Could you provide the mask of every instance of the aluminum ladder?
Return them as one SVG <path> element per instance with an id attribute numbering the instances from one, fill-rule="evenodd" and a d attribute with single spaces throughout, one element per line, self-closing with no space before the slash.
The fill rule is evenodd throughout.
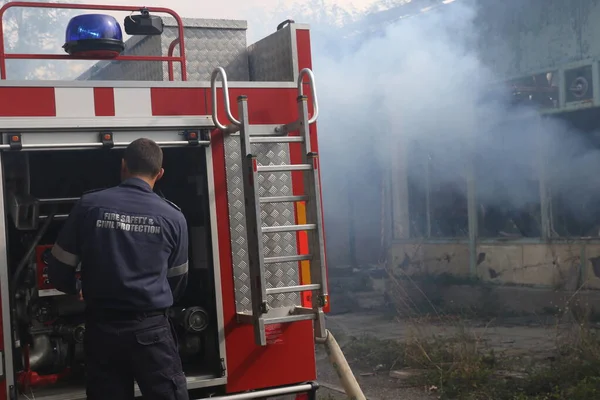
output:
<path id="1" fill-rule="evenodd" d="M 239 132 L 241 149 L 245 205 L 251 298 L 251 312 L 237 313 L 239 322 L 253 324 L 256 344 L 260 346 L 267 346 L 266 326 L 305 320 L 314 320 L 314 331 L 316 340 L 326 338 L 325 319 L 323 309 L 329 302 L 326 267 L 320 187 L 318 155 L 312 148 L 309 127 L 318 119 L 318 104 L 313 72 L 309 69 L 300 70 L 297 82 L 298 98 L 297 96 L 298 119 L 288 124 L 276 127 L 273 132 L 266 134 L 249 124 L 248 115 L 248 100 L 246 96 L 239 96 L 237 100 L 239 121 L 231 114 L 226 72 L 220 67 L 213 71 L 211 79 L 213 119 L 216 127 L 227 133 Z M 262 173 L 286 172 L 303 171 L 305 194 L 292 196 L 260 197 L 258 176 Z M 266 265 L 271 264 L 302 261 L 310 261 L 310 284 L 267 288 L 265 277 Z M 262 237 L 266 234 L 307 231 L 308 243 L 308 254 L 274 257 L 265 257 Z M 302 143 L 302 162 L 298 164 L 259 166 L 252 145 L 262 143 Z M 306 203 L 306 225 L 263 226 L 260 204 L 268 203 Z M 312 290 L 311 307 L 287 307 L 269 308 L 267 296 L 285 293 L 300 293 Z M 231 124 L 227 127 L 218 121 L 216 101 L 217 97 L 216 81 L 220 74 L 222 79 L 223 95 L 226 113 Z M 303 93 L 304 77 L 308 77 L 313 103 L 313 115 L 309 118 L 308 107 L 308 97 Z M 289 132 L 299 131 L 299 136 L 290 136 Z"/>

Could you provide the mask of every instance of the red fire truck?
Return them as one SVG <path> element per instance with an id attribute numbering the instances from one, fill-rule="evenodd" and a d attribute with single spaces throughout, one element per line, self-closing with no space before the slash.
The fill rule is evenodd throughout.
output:
<path id="1" fill-rule="evenodd" d="M 0 18 L 12 7 L 81 10 L 82 14 L 72 19 L 66 28 L 65 54 L 8 54 L 0 25 L 0 210 L 0 275 L 1 325 L 0 350 L 2 354 L 0 399 L 84 399 L 85 360 L 82 355 L 83 303 L 54 289 L 48 281 L 45 267 L 49 251 L 71 207 L 85 191 L 118 185 L 121 150 L 138 137 L 150 137 L 164 148 L 165 177 L 157 184 L 156 192 L 180 206 L 189 224 L 190 261 L 189 284 L 185 298 L 169 311 L 178 328 L 181 354 L 192 398 L 235 399 L 314 399 L 316 390 L 315 342 L 325 337 L 324 314 L 329 308 L 316 126 L 318 106 L 311 64 L 310 27 L 290 21 L 283 22 L 274 33 L 250 46 L 246 45 L 244 21 L 182 19 L 174 10 L 162 8 L 26 2 L 8 2 L 0 10 Z M 13 81 L 7 75 L 6 64 L 16 60 L 100 60 L 75 81 Z M 116 11 L 128 13 L 121 23 L 113 16 Z M 131 37 L 125 41 L 121 25 Z"/>

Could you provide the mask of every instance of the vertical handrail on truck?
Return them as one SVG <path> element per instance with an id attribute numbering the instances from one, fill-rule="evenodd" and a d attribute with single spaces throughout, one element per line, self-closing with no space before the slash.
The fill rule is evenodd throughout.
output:
<path id="1" fill-rule="evenodd" d="M 167 56 L 143 56 L 121 55 L 113 58 L 105 59 L 96 58 L 97 60 L 118 61 L 146 61 L 179 62 L 181 66 L 181 81 L 187 81 L 187 71 L 185 51 L 184 27 L 182 18 L 172 9 L 160 7 L 149 7 L 110 5 L 87 4 L 53 3 L 14 1 L 10 1 L 0 8 L 0 79 L 6 80 L 6 60 L 13 59 L 62 60 L 94 60 L 94 58 L 80 57 L 58 54 L 29 54 L 15 53 L 7 54 L 5 51 L 3 24 L 4 15 L 9 8 L 17 7 L 28 8 L 62 9 L 79 10 L 121 11 L 126 12 L 135 12 L 145 8 L 148 12 L 168 14 L 172 16 L 176 21 L 178 25 L 178 42 L 180 49 L 179 56 L 175 57 L 171 55 Z"/>
<path id="2" fill-rule="evenodd" d="M 175 38 L 171 43 L 168 49 L 168 53 L 167 56 L 172 59 L 175 48 L 179 43 L 179 38 Z M 170 60 L 167 62 L 168 66 L 168 73 L 169 81 L 173 81 L 174 79 L 174 74 L 173 61 Z"/>
<path id="3" fill-rule="evenodd" d="M 212 107 L 212 118 L 216 127 L 223 131 L 234 132 L 238 130 L 241 124 L 241 122 L 234 118 L 231 111 L 227 75 L 225 71 L 222 67 L 218 67 L 212 72 L 211 79 L 211 87 L 212 93 L 211 97 Z M 221 124 L 218 118 L 217 103 L 217 92 L 216 81 L 220 74 L 222 82 L 224 105 L 228 120 L 234 125 L 227 126 Z"/>
<path id="4" fill-rule="evenodd" d="M 312 124 L 318 119 L 319 111 L 317 95 L 314 75 L 311 69 L 307 68 L 303 68 L 299 73 L 297 82 L 298 88 L 298 93 L 300 97 L 304 95 L 303 91 L 304 79 L 306 75 L 308 78 L 308 83 L 310 87 L 313 106 L 313 114 L 307 123 Z"/>
<path id="5" fill-rule="evenodd" d="M 298 73 L 297 84 L 298 98 L 304 97 L 304 84 L 309 84 L 312 101 L 313 115 L 307 120 L 307 124 L 310 125 L 314 124 L 317 120 L 319 115 L 319 106 L 315 81 L 314 74 L 310 68 L 304 68 Z M 301 126 L 303 117 L 301 113 L 300 113 L 297 120 L 287 124 L 275 127 L 275 131 L 277 135 L 286 135 L 294 131 L 301 129 Z M 303 81 L 305 77 L 309 78 L 307 82 Z"/>

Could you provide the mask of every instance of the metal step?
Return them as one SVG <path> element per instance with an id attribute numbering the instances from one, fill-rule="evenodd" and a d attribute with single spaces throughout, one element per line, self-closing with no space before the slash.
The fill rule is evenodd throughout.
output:
<path id="1" fill-rule="evenodd" d="M 311 320 L 317 319 L 317 314 L 311 309 L 306 308 L 302 307 L 297 307 L 290 314 L 286 315 L 276 316 L 278 315 L 264 315 L 259 318 L 262 325 L 268 325 L 284 323 L 289 323 L 298 321 Z M 237 313 L 238 320 L 243 323 L 251 323 L 254 321 L 254 317 L 251 313 L 247 313 Z"/>
<path id="2" fill-rule="evenodd" d="M 309 164 L 297 164 L 293 165 L 280 165 L 258 166 L 256 171 L 260 173 L 263 172 L 276 172 L 299 171 L 303 171 L 312 170 L 313 166 Z"/>
<path id="3" fill-rule="evenodd" d="M 305 261 L 309 261 L 312 259 L 312 255 L 308 254 L 310 255 L 298 255 L 286 256 L 272 257 L 268 257 L 264 258 L 264 263 L 267 264 L 283 263 L 292 262 Z"/>
<path id="4" fill-rule="evenodd" d="M 305 195 L 299 195 L 297 196 L 284 196 L 264 197 L 260 197 L 259 199 L 260 203 L 276 203 L 295 202 L 308 201 L 309 197 Z"/>
<path id="5" fill-rule="evenodd" d="M 316 314 L 302 314 L 298 315 L 291 315 L 287 316 L 264 319 L 264 325 L 268 325 L 284 323 L 288 323 L 307 320 L 312 320 L 316 319 Z"/>
<path id="6" fill-rule="evenodd" d="M 293 225 L 273 226 L 261 227 L 262 233 L 276 233 L 289 232 L 306 231 L 318 229 L 316 224 L 304 224 L 302 225 Z"/>
<path id="7" fill-rule="evenodd" d="M 305 285 L 288 286 L 266 289 L 267 295 L 270 295 L 284 293 L 295 293 L 307 291 L 312 291 L 321 289 L 321 284 L 307 284 Z"/>
<path id="8" fill-rule="evenodd" d="M 251 144 L 266 143 L 303 143 L 305 138 L 297 136 L 272 136 L 264 137 L 250 137 L 249 141 Z"/>

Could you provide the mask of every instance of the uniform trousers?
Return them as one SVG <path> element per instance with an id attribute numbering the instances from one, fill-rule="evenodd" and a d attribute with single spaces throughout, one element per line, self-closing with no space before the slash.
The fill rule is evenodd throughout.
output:
<path id="1" fill-rule="evenodd" d="M 84 341 L 84 349 L 86 361 L 86 391 L 88 400 L 134 400 L 134 380 L 138 384 L 144 400 L 189 400 L 186 381 L 178 351 L 177 336 L 165 311 L 146 313 L 127 313 L 112 311 L 87 310 L 86 315 L 86 327 Z"/>

